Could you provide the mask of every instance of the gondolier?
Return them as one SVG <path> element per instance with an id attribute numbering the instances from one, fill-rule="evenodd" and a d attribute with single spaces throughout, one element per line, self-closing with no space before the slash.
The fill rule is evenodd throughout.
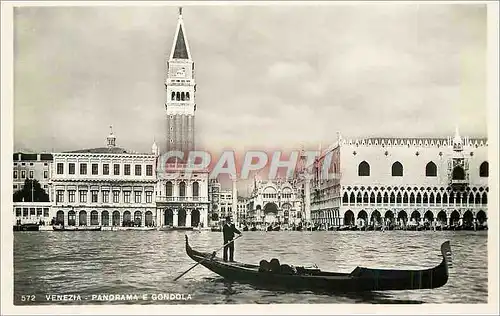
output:
<path id="1" fill-rule="evenodd" d="M 223 253 L 223 260 L 227 262 L 228 256 L 228 251 L 229 253 L 229 260 L 230 262 L 234 262 L 234 242 L 230 242 L 234 239 L 235 233 L 241 235 L 241 232 L 236 228 L 234 224 L 231 223 L 231 221 L 230 216 L 226 217 L 226 221 L 223 227 L 223 234 L 224 244 L 228 245 L 224 246 Z"/>

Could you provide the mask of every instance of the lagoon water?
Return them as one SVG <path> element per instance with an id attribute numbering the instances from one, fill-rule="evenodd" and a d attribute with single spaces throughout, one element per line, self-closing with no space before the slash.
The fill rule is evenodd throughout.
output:
<path id="1" fill-rule="evenodd" d="M 453 256 L 453 267 L 450 271 L 450 279 L 444 287 L 431 290 L 375 293 L 368 295 L 320 295 L 307 292 L 277 292 L 260 289 L 246 284 L 230 283 L 200 265 L 174 283 L 174 278 L 195 263 L 185 254 L 184 232 L 143 231 L 57 232 L 14 232 L 14 305 L 48 304 L 234 304 L 275 303 L 451 303 L 487 303 L 488 286 L 487 231 L 476 232 L 466 231 L 433 231 L 301 232 L 290 231 L 272 232 L 244 232 L 242 237 L 236 241 L 235 260 L 257 264 L 262 259 L 278 258 L 283 263 L 306 266 L 315 264 L 324 271 L 349 272 L 359 265 L 367 267 L 413 269 L 432 267 L 441 261 L 440 244 L 450 239 Z M 187 232 L 194 250 L 212 251 L 222 246 L 222 233 L 208 232 Z M 68 295 L 51 298 L 66 300 L 52 301 L 47 299 L 47 295 Z"/>

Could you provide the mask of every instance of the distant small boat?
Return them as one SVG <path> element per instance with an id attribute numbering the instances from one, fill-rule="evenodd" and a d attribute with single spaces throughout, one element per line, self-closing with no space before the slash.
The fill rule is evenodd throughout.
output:
<path id="1" fill-rule="evenodd" d="M 103 227 L 99 226 L 95 227 L 96 226 L 66 226 L 68 227 L 60 226 L 54 226 L 52 227 L 54 231 L 101 231 Z"/>
<path id="2" fill-rule="evenodd" d="M 25 224 L 15 225 L 13 227 L 13 231 L 39 231 L 39 224 L 29 223 Z"/>
<path id="3" fill-rule="evenodd" d="M 193 229 L 193 227 L 184 227 L 177 226 L 179 227 L 166 226 L 164 226 L 157 229 L 160 231 L 192 231 Z"/>
<path id="4" fill-rule="evenodd" d="M 271 224 L 270 226 L 266 227 L 266 231 L 280 231 L 280 226 L 278 225 L 273 227 Z"/>
<path id="5" fill-rule="evenodd" d="M 125 227 L 115 226 L 110 228 L 111 231 L 130 231 L 134 230 L 135 231 L 150 231 L 157 230 L 157 228 L 155 227 Z"/>

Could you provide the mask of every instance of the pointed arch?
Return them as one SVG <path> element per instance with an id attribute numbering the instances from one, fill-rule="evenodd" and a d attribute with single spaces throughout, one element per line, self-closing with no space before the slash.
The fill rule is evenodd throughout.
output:
<path id="1" fill-rule="evenodd" d="M 361 192 L 358 192 L 358 193 L 356 197 L 356 203 L 360 204 L 361 202 L 362 204 L 362 199 Z"/>
<path id="2" fill-rule="evenodd" d="M 185 92 L 181 92 L 181 101 L 185 101 Z"/>
<path id="3" fill-rule="evenodd" d="M 431 204 L 435 204 L 435 197 L 433 192 L 432 191 L 429 195 L 429 203 Z"/>
<path id="4" fill-rule="evenodd" d="M 475 198 L 475 204 L 481 204 L 481 197 L 479 192 L 477 192 Z"/>
<path id="5" fill-rule="evenodd" d="M 342 201 L 343 204 L 348 204 L 348 196 L 347 192 L 344 192 L 343 198 Z"/>
<path id="6" fill-rule="evenodd" d="M 190 99 L 190 93 L 188 92 L 186 92 L 186 101 L 189 101 Z"/>
<path id="7" fill-rule="evenodd" d="M 358 166 L 358 176 L 370 176 L 370 166 L 366 161 L 362 161 Z"/>
<path id="8" fill-rule="evenodd" d="M 396 198 L 396 202 L 397 204 L 401 204 L 402 202 L 402 197 L 401 192 L 398 192 Z"/>
<path id="9" fill-rule="evenodd" d="M 176 100 L 179 101 L 180 101 L 180 92 L 176 92 Z"/>
<path id="10" fill-rule="evenodd" d="M 489 175 L 489 163 L 487 161 L 483 161 L 485 162 L 481 163 L 479 170 L 479 176 L 482 177 L 488 177 Z"/>
<path id="11" fill-rule="evenodd" d="M 440 204 L 442 202 L 441 199 L 441 194 L 438 192 L 436 195 L 436 204 Z"/>
<path id="12" fill-rule="evenodd" d="M 355 203 L 355 196 L 354 192 L 351 192 L 350 197 L 350 201 L 348 202 L 352 204 Z"/>
<path id="13" fill-rule="evenodd" d="M 469 193 L 468 202 L 470 204 L 474 204 L 474 196 L 472 192 Z"/>
<path id="14" fill-rule="evenodd" d="M 429 161 L 426 166 L 425 173 L 426 177 L 436 177 L 437 175 L 437 168 L 436 164 L 432 161 Z"/>
<path id="15" fill-rule="evenodd" d="M 428 196 L 427 192 L 424 192 L 422 202 L 424 204 L 428 204 L 429 202 Z"/>
<path id="16" fill-rule="evenodd" d="M 373 192 L 371 192 L 370 197 L 370 204 L 375 204 L 375 193 Z"/>
<path id="17" fill-rule="evenodd" d="M 391 192 L 390 197 L 389 203 L 390 202 L 392 204 L 394 204 L 396 201 L 394 192 Z"/>
<path id="18" fill-rule="evenodd" d="M 404 192 L 403 197 L 403 204 L 407 204 L 408 202 L 408 193 L 406 192 Z"/>
<path id="19" fill-rule="evenodd" d="M 386 192 L 385 191 L 383 198 L 383 203 L 385 204 L 389 203 L 388 193 Z"/>
<path id="20" fill-rule="evenodd" d="M 176 97 L 176 92 L 172 91 L 171 94 L 171 100 L 174 101 Z"/>
<path id="21" fill-rule="evenodd" d="M 377 194 L 377 199 L 376 203 L 380 204 L 381 202 L 382 204 L 382 196 L 380 190 Z"/>
<path id="22" fill-rule="evenodd" d="M 410 195 L 409 203 L 412 204 L 416 203 L 415 202 L 415 196 L 414 192 L 411 192 Z"/>
<path id="23" fill-rule="evenodd" d="M 363 196 L 363 202 L 364 204 L 368 204 L 369 199 L 368 194 L 368 192 L 365 192 Z"/>
<path id="24" fill-rule="evenodd" d="M 448 194 L 445 192 L 444 194 L 443 192 L 442 199 L 443 204 L 448 204 L 449 202 Z"/>
<path id="25" fill-rule="evenodd" d="M 418 204 L 422 203 L 422 196 L 420 192 L 418 192 L 416 198 L 416 203 Z"/>
<path id="26" fill-rule="evenodd" d="M 391 170 L 392 176 L 403 176 L 403 165 L 398 161 L 397 161 L 393 163 L 392 166 Z"/>
<path id="27" fill-rule="evenodd" d="M 487 192 L 484 192 L 482 196 L 482 204 L 487 204 Z"/>

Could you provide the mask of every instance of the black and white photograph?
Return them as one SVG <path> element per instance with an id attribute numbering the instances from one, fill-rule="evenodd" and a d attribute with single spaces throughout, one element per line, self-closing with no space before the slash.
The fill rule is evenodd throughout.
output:
<path id="1" fill-rule="evenodd" d="M 425 313 L 498 314 L 498 2 L 353 2 L 163 2 L 5 1 L 2 10 L 2 314 L 71 313 L 88 314 L 276 314 Z"/>

